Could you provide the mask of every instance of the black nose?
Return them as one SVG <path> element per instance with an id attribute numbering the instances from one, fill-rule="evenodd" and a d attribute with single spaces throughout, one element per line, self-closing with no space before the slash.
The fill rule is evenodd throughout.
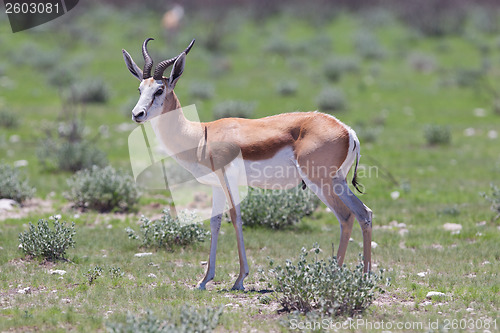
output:
<path id="1" fill-rule="evenodd" d="M 139 113 L 135 115 L 135 118 L 143 118 L 141 117 L 145 116 L 145 112 L 143 111 L 139 112 Z"/>

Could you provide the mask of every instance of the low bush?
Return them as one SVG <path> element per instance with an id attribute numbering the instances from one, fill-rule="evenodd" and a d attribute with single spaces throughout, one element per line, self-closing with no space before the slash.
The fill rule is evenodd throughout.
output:
<path id="1" fill-rule="evenodd" d="M 36 257 L 42 257 L 48 260 L 52 260 L 64 259 L 67 248 L 75 246 L 74 235 L 76 234 L 74 221 L 70 226 L 66 226 L 66 222 L 60 222 L 60 216 L 55 216 L 50 219 L 53 219 L 53 230 L 49 226 L 49 221 L 40 219 L 35 227 L 30 221 L 29 225 L 29 229 L 19 234 L 19 239 L 20 247 L 25 254 Z"/>
<path id="2" fill-rule="evenodd" d="M 42 166 L 46 170 L 57 170 L 73 172 L 91 167 L 95 165 L 102 167 L 108 164 L 106 154 L 98 149 L 94 142 L 85 138 L 87 130 L 81 121 L 73 119 L 72 121 L 59 123 L 56 129 L 52 128 L 46 129 L 46 138 L 40 141 L 36 151 L 36 154 Z"/>
<path id="3" fill-rule="evenodd" d="M 372 60 L 376 60 L 380 59 L 384 57 L 386 52 L 378 40 L 375 35 L 368 31 L 359 31 L 354 37 L 354 46 L 357 53 L 360 57 L 365 59 Z"/>
<path id="4" fill-rule="evenodd" d="M 291 96 L 296 94 L 299 87 L 297 81 L 291 80 L 286 80 L 288 81 L 283 81 L 277 84 L 276 89 L 278 94 L 282 96 Z"/>
<path id="5" fill-rule="evenodd" d="M 377 293 L 385 292 L 380 285 L 384 281 L 382 269 L 378 274 L 372 272 L 364 273 L 362 260 L 352 271 L 345 265 L 339 267 L 336 257 L 329 258 L 325 260 L 318 258 L 318 254 L 321 250 L 315 243 L 310 251 L 302 248 L 298 259 L 294 262 L 288 259 L 284 265 L 274 266 L 274 261 L 270 261 L 271 268 L 269 272 L 275 279 L 274 288 L 280 294 L 279 301 L 286 311 L 298 311 L 304 313 L 315 311 L 328 316 L 334 315 L 339 316 L 343 315 L 351 317 L 362 312 L 367 309 L 376 297 Z M 389 284 L 389 280 L 385 279 L 386 284 Z M 312 258 L 308 257 L 312 251 Z"/>
<path id="6" fill-rule="evenodd" d="M 281 228 L 298 223 L 304 216 L 311 215 L 319 204 L 319 199 L 308 189 L 302 191 L 301 187 L 297 187 L 289 190 L 266 190 L 258 188 L 249 188 L 248 194 L 241 204 L 241 214 L 244 225 L 249 226 L 255 226 L 260 225 L 275 229 Z"/>
<path id="7" fill-rule="evenodd" d="M 351 72 L 355 72 L 359 70 L 359 62 L 357 59 L 350 57 L 335 57 L 327 60 L 323 67 L 323 71 L 326 77 L 331 81 L 335 82 L 339 80 L 343 74 Z"/>
<path id="8" fill-rule="evenodd" d="M 73 202 L 76 207 L 92 209 L 102 212 L 111 211 L 118 211 L 122 212 L 132 210 L 138 201 L 140 194 L 139 190 L 132 176 L 125 172 L 115 170 L 110 166 L 102 168 L 94 166 L 92 168 L 79 171 L 67 181 L 69 189 L 64 195 L 69 201 Z"/>
<path id="9" fill-rule="evenodd" d="M 230 100 L 228 101 L 222 102 L 216 105 L 213 110 L 213 115 L 214 119 L 218 119 L 231 117 L 246 118 L 250 118 L 253 116 L 255 107 L 254 103 L 250 103 L 242 101 Z"/>
<path id="10" fill-rule="evenodd" d="M 190 95 L 194 98 L 202 100 L 208 100 L 214 97 L 214 86 L 211 84 L 207 82 L 195 82 L 190 85 L 189 90 Z"/>
<path id="11" fill-rule="evenodd" d="M 178 333 L 201 332 L 212 332 L 217 326 L 224 307 L 198 309 L 192 306 L 184 305 L 180 311 L 179 319 L 174 319 L 170 311 L 167 320 L 162 320 L 158 318 L 148 309 L 145 314 L 141 316 L 128 313 L 125 323 L 108 323 L 107 328 L 109 332 L 118 333 L 126 333 L 130 332 L 141 333 Z"/>
<path id="12" fill-rule="evenodd" d="M 2 127 L 8 129 L 15 128 L 19 126 L 19 113 L 15 113 L 2 107 L 1 109 L 0 107 L 0 127 Z"/>
<path id="13" fill-rule="evenodd" d="M 47 170 L 57 170 L 74 172 L 80 170 L 89 168 L 93 166 L 103 167 L 108 164 L 106 154 L 94 146 L 96 145 L 91 142 L 85 140 L 74 142 L 70 142 L 64 141 L 58 142 L 52 139 L 47 139 L 40 141 L 36 154 L 43 168 Z"/>
<path id="14" fill-rule="evenodd" d="M 74 103 L 89 104 L 105 104 L 109 100 L 110 94 L 110 90 L 108 85 L 104 81 L 100 80 L 82 80 L 84 81 L 79 81 L 69 90 L 69 94 L 67 97 L 68 100 Z"/>
<path id="15" fill-rule="evenodd" d="M 12 199 L 18 202 L 22 202 L 32 197 L 35 193 L 36 189 L 30 186 L 27 180 L 22 180 L 20 176 L 19 170 L 7 164 L 0 164 L 0 198 Z"/>
<path id="16" fill-rule="evenodd" d="M 89 269 L 84 275 L 87 279 L 90 286 L 91 285 L 101 276 L 103 272 L 103 268 L 99 266 L 95 266 L 93 269 Z"/>
<path id="17" fill-rule="evenodd" d="M 490 194 L 482 193 L 481 194 L 491 205 L 491 209 L 495 214 L 495 218 L 494 216 L 493 220 L 496 220 L 500 218 L 500 188 L 499 188 L 493 184 L 491 184 L 491 192 Z"/>
<path id="18" fill-rule="evenodd" d="M 424 129 L 424 135 L 426 139 L 428 145 L 434 146 L 435 145 L 446 145 L 450 144 L 451 140 L 451 132 L 449 126 L 439 125 L 427 125 Z"/>
<path id="19" fill-rule="evenodd" d="M 171 250 L 178 246 L 185 246 L 193 243 L 205 241 L 209 235 L 209 232 L 205 230 L 202 226 L 194 222 L 197 217 L 192 213 L 185 211 L 180 214 L 177 218 L 172 217 L 169 210 L 164 210 L 161 218 L 157 220 L 151 220 L 143 216 L 141 217 L 140 222 L 139 233 L 128 227 L 126 230 L 130 239 L 139 240 L 142 246 L 147 247 L 164 248 Z"/>
<path id="20" fill-rule="evenodd" d="M 293 48 L 291 44 L 282 37 L 278 35 L 274 35 L 269 38 L 269 39 L 267 43 L 264 47 L 264 51 L 269 53 L 273 53 L 282 56 L 286 56 L 290 55 L 293 51 Z"/>
<path id="21" fill-rule="evenodd" d="M 320 111 L 331 112 L 340 111 L 346 109 L 346 101 L 345 96 L 342 90 L 335 88 L 324 88 L 319 94 L 316 99 L 316 102 Z"/>

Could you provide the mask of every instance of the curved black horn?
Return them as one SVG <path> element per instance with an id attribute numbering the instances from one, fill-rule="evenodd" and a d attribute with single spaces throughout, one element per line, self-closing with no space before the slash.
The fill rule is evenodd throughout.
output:
<path id="1" fill-rule="evenodd" d="M 180 54 L 178 56 L 163 61 L 158 64 L 155 70 L 154 75 L 154 79 L 157 80 L 161 80 L 163 76 L 164 71 L 175 62 L 180 55 Z M 193 39 L 186 49 L 182 52 L 180 53 L 184 53 L 187 55 L 194 44 L 195 40 L 196 39 Z"/>
<path id="2" fill-rule="evenodd" d="M 143 73 L 143 79 L 147 79 L 151 77 L 151 72 L 153 65 L 153 61 L 147 49 L 147 45 L 149 41 L 154 40 L 153 38 L 147 38 L 144 42 L 142 47 L 142 51 L 145 62 Z"/>

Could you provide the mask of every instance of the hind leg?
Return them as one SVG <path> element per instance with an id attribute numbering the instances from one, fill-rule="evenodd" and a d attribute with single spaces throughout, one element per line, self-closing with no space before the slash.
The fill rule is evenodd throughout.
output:
<path id="1" fill-rule="evenodd" d="M 372 213 L 371 209 L 364 205 L 360 199 L 356 197 L 352 191 L 349 188 L 345 179 L 340 177 L 334 177 L 332 181 L 333 188 L 340 199 L 350 210 L 356 217 L 361 227 L 363 236 L 363 249 L 364 271 L 366 272 L 371 269 L 371 251 L 372 229 Z"/>

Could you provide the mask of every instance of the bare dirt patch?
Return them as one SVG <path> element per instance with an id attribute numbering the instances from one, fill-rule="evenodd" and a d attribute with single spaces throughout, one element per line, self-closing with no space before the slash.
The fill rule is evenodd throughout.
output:
<path id="1" fill-rule="evenodd" d="M 12 210 L 0 210 L 0 221 L 8 219 L 19 219 L 24 218 L 33 214 L 41 215 L 46 214 L 53 212 L 53 201 L 38 198 L 34 198 L 26 201 L 21 206 L 13 208 Z"/>

